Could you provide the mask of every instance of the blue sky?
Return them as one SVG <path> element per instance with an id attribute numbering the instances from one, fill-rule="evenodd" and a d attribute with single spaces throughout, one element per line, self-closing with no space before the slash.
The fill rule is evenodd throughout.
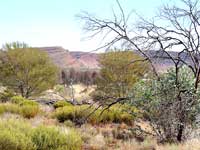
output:
<path id="1" fill-rule="evenodd" d="M 74 16 L 82 11 L 86 11 L 95 14 L 99 16 L 110 17 L 112 13 L 112 9 L 116 9 L 116 5 L 115 0 L 0 0 L 0 46 L 6 42 L 21 41 L 25 42 L 31 46 L 61 46 L 72 51 L 78 50 L 85 51 L 89 51 L 93 49 L 98 46 L 98 41 L 87 41 L 81 39 L 86 36 L 82 30 L 82 25 L 78 19 Z M 171 0 L 122 0 L 120 1 L 127 13 L 133 9 L 140 13 L 144 16 L 148 17 L 153 16 L 157 12 L 160 5 Z"/>

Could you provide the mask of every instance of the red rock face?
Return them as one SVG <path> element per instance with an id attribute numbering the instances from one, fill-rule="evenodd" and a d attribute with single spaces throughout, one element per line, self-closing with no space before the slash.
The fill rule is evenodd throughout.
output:
<path id="1" fill-rule="evenodd" d="M 100 65 L 98 60 L 99 54 L 95 53 L 84 52 L 78 51 L 73 51 L 71 52 L 61 47 L 39 47 L 40 50 L 45 51 L 48 53 L 50 57 L 57 66 L 62 69 L 74 68 L 76 70 L 98 70 L 100 69 Z M 155 66 L 159 72 L 164 72 L 171 67 L 175 66 L 174 65 L 173 62 L 169 59 L 166 58 L 166 54 L 162 53 L 159 53 L 155 51 L 149 51 L 147 54 L 152 60 Z M 177 52 L 170 52 L 170 55 L 174 57 L 177 57 Z M 155 58 L 154 56 L 156 53 L 157 57 Z M 188 59 L 187 61 L 190 62 L 192 61 Z M 185 57 L 184 55 L 180 57 Z"/>
<path id="2" fill-rule="evenodd" d="M 81 52 L 70 52 L 67 50 L 61 47 L 39 47 L 40 50 L 47 52 L 50 57 L 56 65 L 60 68 L 65 69 L 69 68 L 73 68 L 77 70 L 86 69 L 99 69 L 98 54 L 93 53 Z"/>

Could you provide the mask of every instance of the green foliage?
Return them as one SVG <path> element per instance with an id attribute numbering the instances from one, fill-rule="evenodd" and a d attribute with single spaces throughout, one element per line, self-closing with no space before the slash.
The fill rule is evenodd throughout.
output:
<path id="1" fill-rule="evenodd" d="M 67 142 L 66 140 L 67 149 L 65 150 L 81 150 L 82 148 L 81 149 L 82 145 L 82 139 L 80 135 L 76 130 L 71 128 L 67 134 Z"/>
<path id="2" fill-rule="evenodd" d="M 36 116 L 39 112 L 39 106 L 37 105 L 30 105 L 28 104 L 20 106 L 20 105 L 8 103 L 6 104 L 0 104 L 0 114 L 7 112 L 15 114 L 17 114 L 21 115 L 26 118 L 32 118 Z"/>
<path id="3" fill-rule="evenodd" d="M 133 115 L 130 113 L 133 113 L 137 111 L 128 106 L 118 106 L 120 105 L 113 106 L 107 110 L 105 110 L 102 114 L 103 108 L 99 108 L 99 109 L 95 111 L 95 107 L 87 105 L 82 105 L 80 106 L 67 106 L 56 109 L 54 116 L 61 122 L 67 121 L 70 120 L 73 122 L 78 123 L 85 120 L 87 117 L 87 122 L 94 124 L 103 123 L 121 123 L 123 122 L 127 124 L 132 124 L 134 119 Z M 126 112 L 128 108 L 130 112 Z"/>
<path id="4" fill-rule="evenodd" d="M 74 127 L 76 125 L 70 120 L 66 120 L 65 122 L 64 120 L 64 125 L 68 127 Z"/>
<path id="5" fill-rule="evenodd" d="M 135 95 L 132 101 L 132 104 L 140 109 L 143 117 L 147 120 L 150 121 L 153 128 L 156 132 L 163 131 L 159 133 L 159 141 L 166 142 L 173 142 L 177 140 L 180 133 L 185 134 L 181 131 L 190 126 L 190 127 L 195 124 L 195 120 L 197 115 L 200 111 L 199 102 L 199 89 L 195 90 L 194 86 L 195 80 L 193 73 L 186 67 L 181 67 L 183 68 L 179 68 L 178 75 L 174 69 L 169 70 L 166 74 L 161 75 L 159 79 L 150 79 L 141 81 L 137 84 L 135 86 L 133 94 Z"/>
<path id="6" fill-rule="evenodd" d="M 32 134 L 32 138 L 33 142 L 37 145 L 37 150 L 77 150 L 81 149 L 82 142 L 80 136 L 74 130 L 70 130 L 68 134 L 66 135 L 63 133 L 58 129 L 54 127 L 47 127 L 41 126 L 34 129 L 33 128 Z"/>
<path id="7" fill-rule="evenodd" d="M 1 107 L 3 111 L 1 112 L 3 113 L 7 112 L 17 114 L 21 114 L 21 110 L 19 105 L 8 103 L 4 104 L 0 104 L 0 108 Z"/>
<path id="8" fill-rule="evenodd" d="M 17 104 L 18 104 L 20 112 L 21 115 L 26 118 L 32 118 L 36 116 L 39 112 L 39 107 L 38 103 L 24 98 L 20 96 L 15 96 L 11 98 L 11 102 Z"/>
<path id="9" fill-rule="evenodd" d="M 95 100 L 103 101 L 101 100 L 105 97 L 110 97 L 116 98 L 121 97 L 126 97 L 129 93 L 132 88 L 133 84 L 135 83 L 146 74 L 149 70 L 149 66 L 147 62 L 141 60 L 145 59 L 143 58 L 137 54 L 132 51 L 109 51 L 109 52 L 102 54 L 100 58 L 100 62 L 101 66 L 100 75 L 96 82 L 97 86 L 96 90 L 92 95 Z M 109 100 L 108 98 L 104 100 L 106 101 L 110 101 Z"/>
<path id="10" fill-rule="evenodd" d="M 81 137 L 78 132 L 77 132 L 73 129 L 69 129 L 66 133 L 61 132 L 61 128 L 52 127 L 38 126 L 40 127 L 32 128 L 28 123 L 23 120 L 9 119 L 10 120 L 3 119 L 1 120 L 0 121 L 0 150 L 80 150 L 82 145 L 82 141 Z"/>
<path id="11" fill-rule="evenodd" d="M 10 89 L 14 90 L 16 93 L 20 93 L 22 96 L 27 98 L 31 96 L 37 95 L 46 90 L 54 86 L 56 82 L 57 78 L 57 69 L 55 65 L 51 62 L 49 57 L 48 57 L 47 53 L 44 52 L 34 48 L 15 48 L 14 46 L 14 49 L 9 49 L 6 51 L 1 51 L 0 54 L 0 77 L 2 84 Z"/>
<path id="12" fill-rule="evenodd" d="M 55 102 L 53 105 L 55 109 L 61 107 L 68 106 L 72 106 L 72 104 L 69 104 L 71 103 L 64 101 L 66 100 L 62 100 Z"/>
<path id="13" fill-rule="evenodd" d="M 10 103 L 0 104 L 0 114 L 5 112 L 16 113 L 14 114 L 19 114 L 26 118 L 32 118 L 36 116 L 39 112 L 39 107 L 38 103 L 24 98 L 20 96 L 16 96 L 12 97 L 10 101 L 13 103 Z"/>
<path id="14" fill-rule="evenodd" d="M 0 102 L 8 102 L 12 96 L 13 97 L 15 95 L 14 92 L 8 89 L 4 90 L 1 94 L 0 92 Z"/>
<path id="15" fill-rule="evenodd" d="M 25 97 L 19 96 L 15 96 L 11 97 L 11 102 L 16 104 L 20 104 L 27 100 L 28 99 L 23 98 Z"/>
<path id="16" fill-rule="evenodd" d="M 0 150 L 36 150 L 36 148 L 34 144 L 31 139 L 30 134 L 30 126 L 24 122 L 22 121 L 10 120 L 4 121 L 6 120 L 1 120 L 0 123 Z"/>
<path id="17" fill-rule="evenodd" d="M 39 107 L 35 105 L 25 105 L 21 106 L 21 113 L 23 117 L 28 118 L 32 118 L 36 116 L 39 112 Z"/>

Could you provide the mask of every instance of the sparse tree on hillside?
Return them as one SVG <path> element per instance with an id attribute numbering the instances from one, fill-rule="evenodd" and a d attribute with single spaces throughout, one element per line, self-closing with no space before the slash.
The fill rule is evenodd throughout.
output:
<path id="1" fill-rule="evenodd" d="M 3 85 L 9 88 L 14 90 L 15 92 L 19 93 L 24 97 L 28 98 L 28 97 L 36 95 L 48 89 L 53 87 L 56 84 L 57 80 L 57 67 L 52 63 L 50 59 L 46 53 L 34 48 L 30 48 L 26 47 L 22 48 L 18 48 L 13 47 L 13 48 L 9 49 L 0 52 L 0 78 Z"/>
<path id="2" fill-rule="evenodd" d="M 136 54 L 132 51 L 118 51 L 114 50 L 116 51 L 110 51 L 105 53 L 100 56 L 100 66 L 101 64 L 100 77 L 96 79 L 98 80 L 96 81 L 97 87 L 94 96 L 99 99 L 104 99 L 106 100 L 101 102 L 103 103 L 101 104 L 110 102 L 109 100 L 113 101 L 115 99 L 127 97 L 133 86 L 139 79 L 143 78 L 145 74 L 149 71 L 149 64 L 146 62 L 141 61 L 143 58 L 137 54 Z M 135 63 L 131 63 L 134 62 L 135 60 Z"/>

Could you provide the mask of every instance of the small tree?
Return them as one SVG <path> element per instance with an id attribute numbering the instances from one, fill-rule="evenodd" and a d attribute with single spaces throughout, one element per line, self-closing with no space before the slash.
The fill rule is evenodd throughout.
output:
<path id="1" fill-rule="evenodd" d="M 179 142 L 183 140 L 187 134 L 185 132 L 187 128 L 192 127 L 195 123 L 196 117 L 200 110 L 199 105 L 199 91 L 196 92 L 194 85 L 195 85 L 195 78 L 192 71 L 185 67 L 180 68 L 178 75 L 179 77 L 178 79 L 174 68 L 168 71 L 168 72 L 160 76 L 160 79 L 154 79 L 144 80 L 135 85 L 134 93 L 134 97 L 132 101 L 132 104 L 141 110 L 144 118 L 149 122 L 157 136 L 160 142 Z"/>
<path id="2" fill-rule="evenodd" d="M 8 87 L 8 88 L 12 89 L 16 92 L 21 94 L 22 96 L 27 98 L 31 96 L 39 94 L 45 90 L 46 90 L 54 86 L 57 80 L 57 70 L 56 66 L 52 63 L 50 59 L 46 53 L 34 48 L 30 48 L 26 47 L 24 48 L 15 48 L 0 52 L 0 78 L 3 85 Z"/>
<path id="3" fill-rule="evenodd" d="M 100 100 L 104 99 L 108 101 L 110 100 L 108 99 L 115 99 L 125 97 L 127 97 L 134 83 L 135 83 L 141 78 L 149 71 L 149 68 L 147 62 L 140 56 L 136 54 L 132 51 L 112 51 L 104 53 L 100 57 L 100 65 L 101 63 L 100 77 L 98 77 L 96 82 L 97 86 L 97 88 L 94 94 L 94 95 L 97 99 L 99 98 Z"/>

